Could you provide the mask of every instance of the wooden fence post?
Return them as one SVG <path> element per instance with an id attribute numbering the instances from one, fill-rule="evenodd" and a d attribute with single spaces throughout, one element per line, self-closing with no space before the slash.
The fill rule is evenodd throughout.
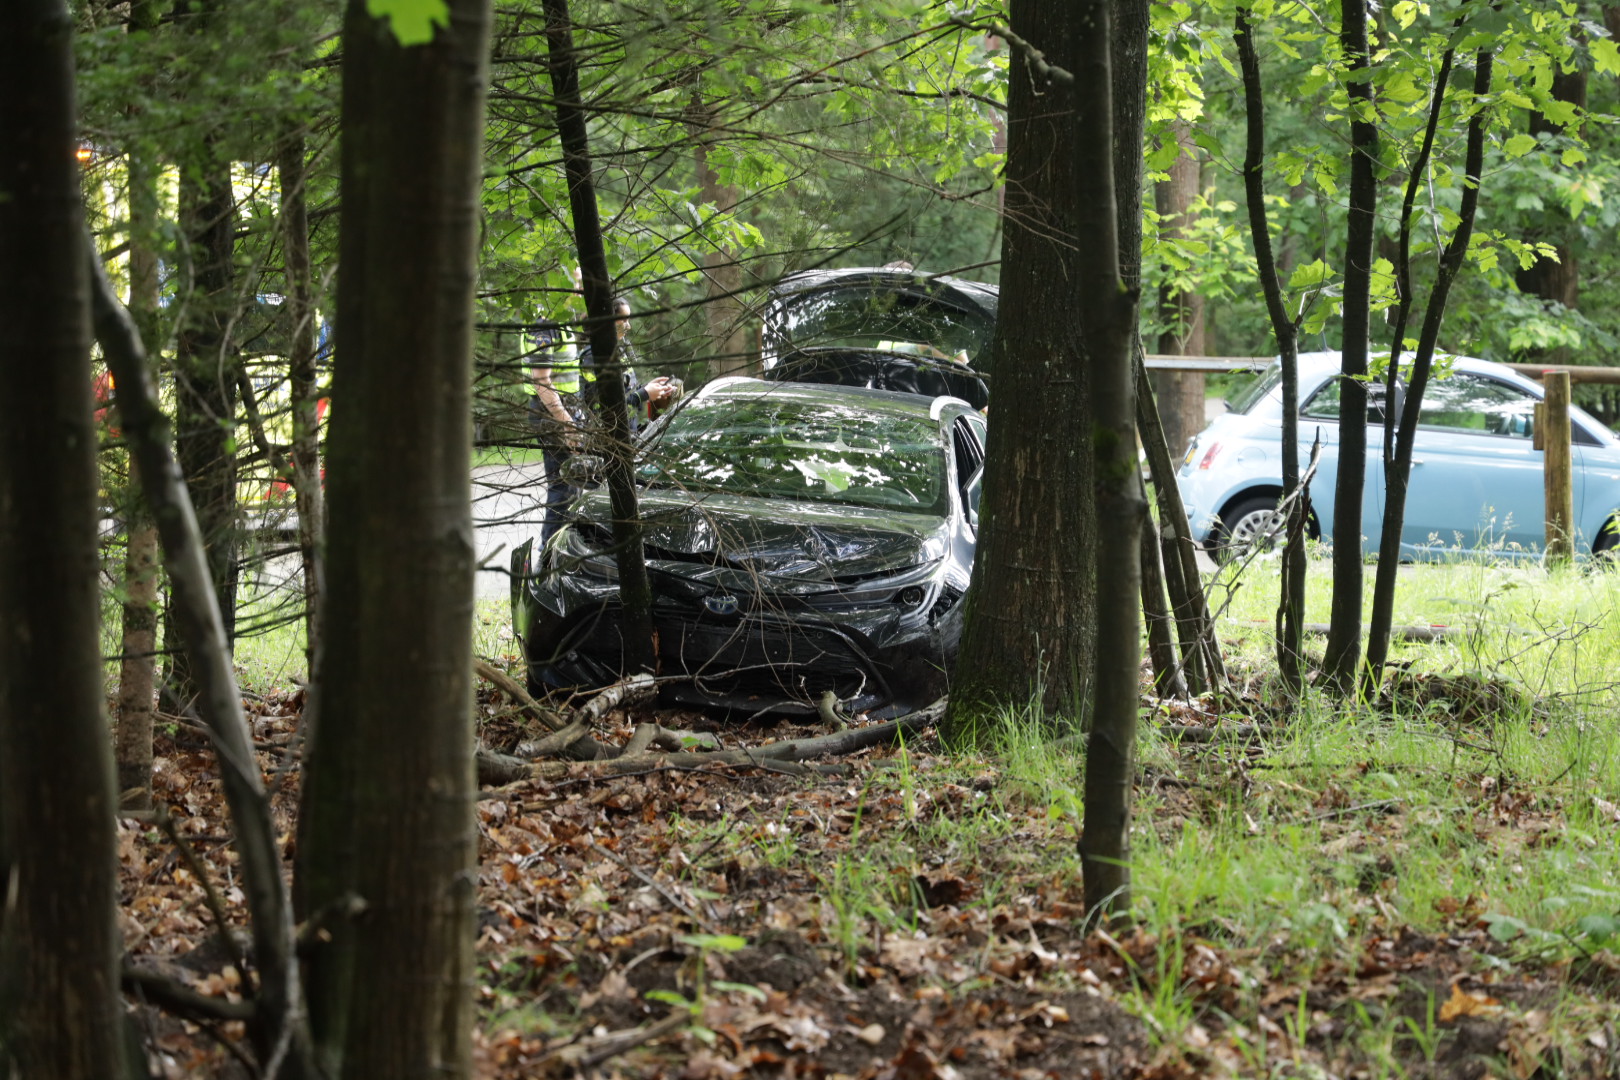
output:
<path id="1" fill-rule="evenodd" d="M 1549 564 L 1566 562 L 1573 557 L 1573 516 L 1571 424 L 1569 413 L 1571 386 L 1570 373 L 1549 371 L 1544 377 L 1545 394 L 1543 441 L 1544 455 L 1546 557 Z"/>

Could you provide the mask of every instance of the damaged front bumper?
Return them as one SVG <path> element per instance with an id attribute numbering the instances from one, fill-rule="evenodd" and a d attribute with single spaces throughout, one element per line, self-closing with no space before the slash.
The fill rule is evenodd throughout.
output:
<path id="1" fill-rule="evenodd" d="M 738 590 L 726 575 L 707 575 L 712 580 L 692 580 L 690 565 L 668 566 L 649 560 L 661 695 L 665 703 L 722 708 L 735 713 L 813 715 L 824 695 L 831 692 L 845 709 L 881 718 L 903 714 L 936 700 L 946 691 L 947 667 L 960 638 L 962 588 L 947 582 L 938 567 L 922 567 L 840 591 L 776 593 Z M 605 686 L 618 678 L 625 669 L 626 652 L 616 583 L 601 576 L 553 571 L 536 580 L 526 593 L 519 618 L 533 689 Z"/>

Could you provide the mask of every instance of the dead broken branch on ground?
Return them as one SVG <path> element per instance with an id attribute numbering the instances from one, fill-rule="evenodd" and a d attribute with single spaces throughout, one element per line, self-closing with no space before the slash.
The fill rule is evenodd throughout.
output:
<path id="1" fill-rule="evenodd" d="M 582 706 L 565 715 L 533 699 L 519 683 L 487 661 L 477 661 L 475 672 L 511 698 L 523 713 L 547 728 L 552 733 L 537 741 L 521 744 L 509 755 L 480 747 L 476 758 L 480 785 L 503 785 L 535 779 L 560 779 L 583 771 L 597 775 L 620 775 L 660 768 L 692 768 L 716 765 L 755 767 L 791 775 L 811 775 L 842 771 L 838 766 L 802 764 L 811 759 L 839 756 L 907 739 L 933 726 L 944 713 L 945 700 L 889 722 L 854 727 L 817 737 L 781 740 L 753 747 L 720 750 L 714 736 L 665 728 L 655 723 L 640 724 L 623 747 L 599 741 L 592 733 L 610 710 L 650 700 L 657 688 L 651 675 L 635 675 L 601 691 Z M 567 761 L 541 761 L 547 757 L 561 757 Z"/>

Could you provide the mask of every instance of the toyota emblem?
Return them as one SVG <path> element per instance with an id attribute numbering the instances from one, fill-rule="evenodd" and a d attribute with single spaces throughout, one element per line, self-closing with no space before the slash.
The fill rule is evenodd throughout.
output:
<path id="1" fill-rule="evenodd" d="M 704 607 L 708 612 L 718 615 L 732 615 L 737 613 L 739 605 L 737 597 L 723 594 L 714 594 L 705 598 Z"/>

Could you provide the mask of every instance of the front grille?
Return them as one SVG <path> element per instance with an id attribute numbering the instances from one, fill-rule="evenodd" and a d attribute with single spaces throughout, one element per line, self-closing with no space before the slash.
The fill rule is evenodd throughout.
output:
<path id="1" fill-rule="evenodd" d="M 876 688 L 879 683 L 856 647 L 840 634 L 823 628 L 756 618 L 706 618 L 665 611 L 655 613 L 661 676 L 691 675 L 694 687 L 711 696 L 736 695 L 813 701 L 829 690 L 846 699 Z M 624 644 L 618 608 L 612 608 L 577 629 L 567 647 L 613 669 L 624 670 Z"/>

